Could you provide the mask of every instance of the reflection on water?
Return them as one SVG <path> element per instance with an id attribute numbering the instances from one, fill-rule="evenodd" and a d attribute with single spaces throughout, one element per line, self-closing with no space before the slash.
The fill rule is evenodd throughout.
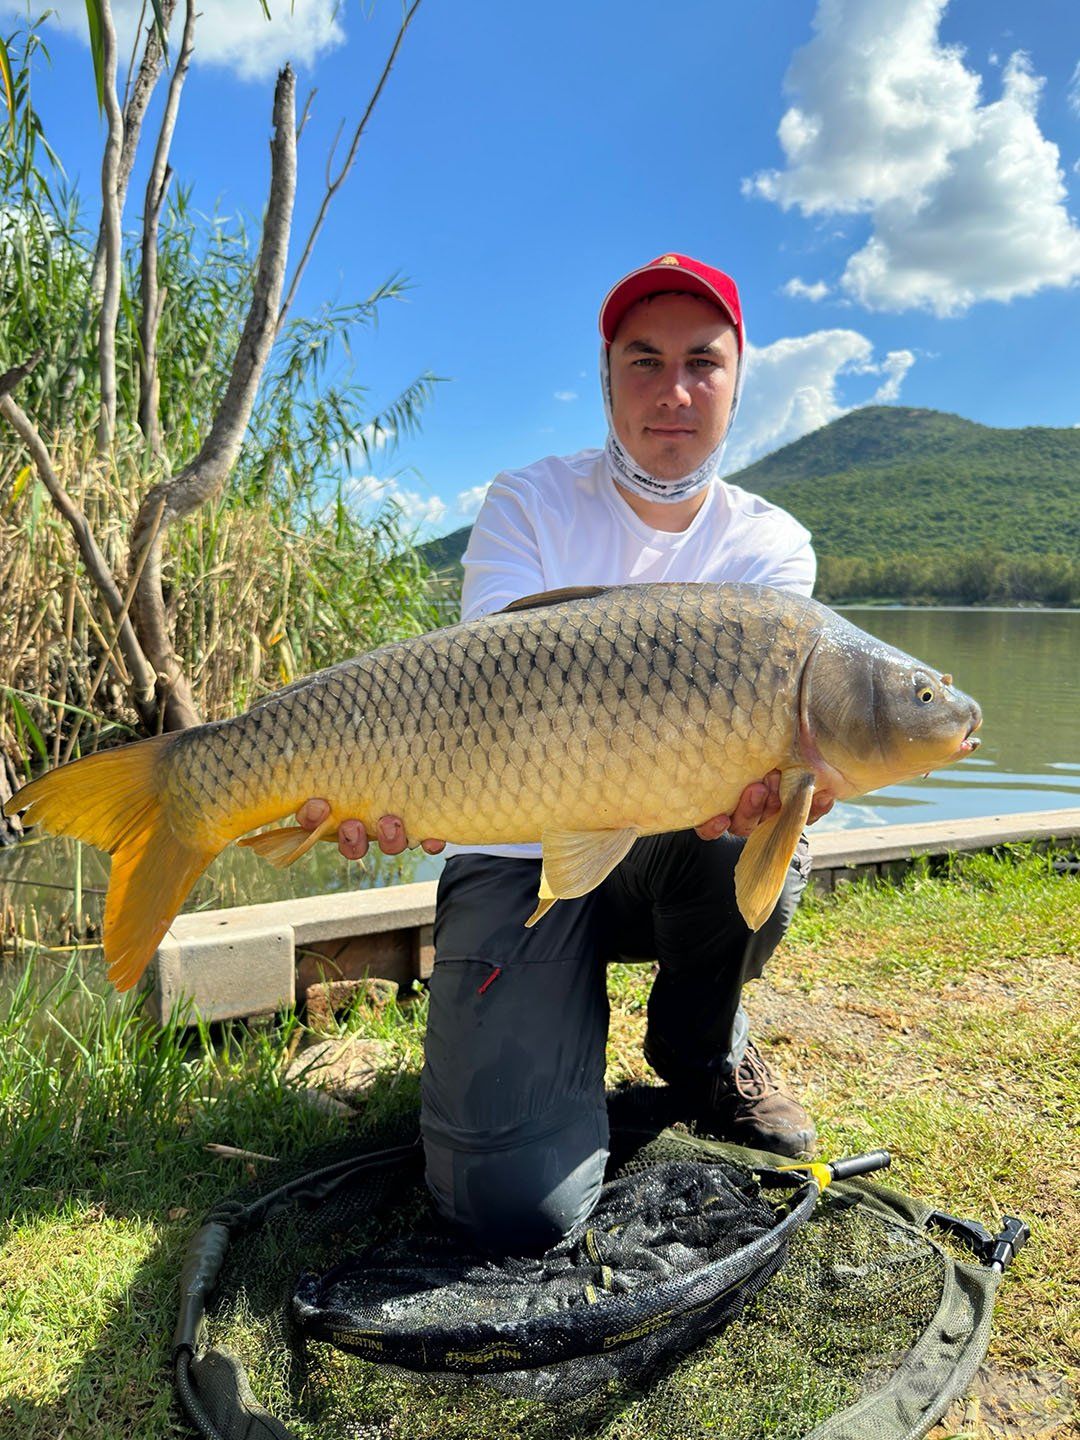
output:
<path id="1" fill-rule="evenodd" d="M 1071 611 L 850 607 L 842 611 L 851 621 L 889 643 L 953 675 L 958 686 L 975 697 L 983 710 L 982 743 L 977 754 L 929 776 L 839 806 L 818 824 L 829 829 L 963 818 L 1080 806 L 1080 612 Z"/>
<path id="2" fill-rule="evenodd" d="M 895 786 L 857 801 L 839 805 L 818 824 L 828 830 L 1080 806 L 1080 612 L 854 608 L 845 611 L 855 624 L 955 677 L 957 684 L 978 700 L 984 712 L 979 753 L 926 779 Z M 391 860 L 375 851 L 364 867 L 342 860 L 333 845 L 319 844 L 311 854 L 286 871 L 275 870 L 250 851 L 229 847 L 197 884 L 184 909 L 201 909 L 435 878 L 443 861 L 417 850 Z M 44 839 L 0 852 L 0 915 L 9 904 L 20 918 L 36 910 L 44 933 L 71 914 L 77 848 L 73 842 Z M 95 851 L 81 846 L 84 913 L 99 924 L 108 863 Z"/>
<path id="3" fill-rule="evenodd" d="M 100 934 L 108 872 L 108 858 L 89 846 L 56 837 L 43 837 L 0 851 L 0 915 L 10 907 L 22 938 L 60 945 L 80 934 Z M 198 881 L 182 907 L 185 912 L 272 901 L 436 878 L 444 862 L 419 850 L 390 858 L 376 851 L 362 864 L 342 859 L 334 845 L 321 844 L 293 866 L 280 871 L 259 858 L 252 850 L 230 846 Z M 83 925 L 73 926 L 75 886 L 81 887 Z"/>

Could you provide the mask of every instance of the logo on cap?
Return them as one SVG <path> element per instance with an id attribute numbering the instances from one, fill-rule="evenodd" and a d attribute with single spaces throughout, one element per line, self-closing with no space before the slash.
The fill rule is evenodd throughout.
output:
<path id="1" fill-rule="evenodd" d="M 678 256 L 672 254 L 668 254 L 661 257 L 656 263 L 663 265 L 672 265 L 677 266 L 681 263 Z"/>

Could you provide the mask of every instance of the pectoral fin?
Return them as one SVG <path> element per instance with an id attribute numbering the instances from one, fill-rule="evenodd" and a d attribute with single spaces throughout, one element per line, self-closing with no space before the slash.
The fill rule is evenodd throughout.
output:
<path id="1" fill-rule="evenodd" d="M 284 827 L 241 839 L 237 843 L 242 846 L 252 848 L 262 857 L 278 868 L 285 868 L 307 853 L 315 844 L 337 828 L 338 822 L 336 817 L 328 816 L 316 829 L 309 831 L 300 827 Z"/>
<path id="2" fill-rule="evenodd" d="M 736 901 L 741 914 L 751 930 L 758 930 L 771 913 L 781 893 L 792 857 L 808 817 L 814 790 L 814 776 L 810 771 L 788 770 L 782 773 L 780 786 L 781 810 L 774 818 L 758 826 L 749 837 L 735 868 Z"/>
<path id="3" fill-rule="evenodd" d="M 577 898 L 596 888 L 626 855 L 640 833 L 634 826 L 619 830 L 580 832 L 545 831 L 542 836 L 543 864 L 536 909 L 526 922 L 527 927 L 534 925 L 558 899 Z"/>

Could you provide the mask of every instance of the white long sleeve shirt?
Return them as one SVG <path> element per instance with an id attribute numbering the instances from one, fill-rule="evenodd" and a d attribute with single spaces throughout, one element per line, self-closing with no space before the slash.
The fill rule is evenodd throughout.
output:
<path id="1" fill-rule="evenodd" d="M 462 620 L 470 620 L 499 609 L 522 596 L 569 586 L 608 585 L 662 581 L 751 582 L 811 595 L 817 569 L 809 532 L 787 512 L 756 495 L 719 480 L 710 485 L 704 503 L 686 531 L 670 532 L 654 529 L 639 518 L 609 478 L 601 450 L 589 449 L 567 457 L 548 457 L 528 467 L 499 474 L 488 489 L 463 558 Z M 448 847 L 446 854 L 474 852 L 539 859 L 539 844 L 521 845 Z"/>

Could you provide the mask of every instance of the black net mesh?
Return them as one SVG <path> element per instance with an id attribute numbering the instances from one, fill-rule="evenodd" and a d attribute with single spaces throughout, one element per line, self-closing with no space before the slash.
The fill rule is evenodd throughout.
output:
<path id="1" fill-rule="evenodd" d="M 612 1380 L 642 1381 L 663 1359 L 684 1349 L 687 1330 L 698 1339 L 739 1312 L 747 1297 L 783 1260 L 784 1244 L 774 1239 L 780 1217 L 748 1173 L 733 1166 L 683 1159 L 646 1164 L 608 1182 L 589 1221 L 541 1257 L 496 1259 L 482 1256 L 434 1218 L 408 1234 L 374 1245 L 321 1275 L 305 1274 L 297 1289 L 293 1310 L 298 1323 L 310 1334 L 368 1358 L 423 1371 L 499 1377 L 503 1393 L 573 1400 Z"/>
<path id="2" fill-rule="evenodd" d="M 809 1221 L 778 1249 L 768 1241 L 791 1196 L 761 1188 L 749 1167 L 684 1133 L 638 1128 L 639 1114 L 623 1115 L 609 1186 L 587 1226 L 543 1258 L 499 1263 L 470 1251 L 432 1215 L 417 1149 L 383 1169 L 365 1170 L 326 1195 L 326 1184 L 272 1212 L 231 1244 L 207 1318 L 206 1343 L 238 1361 L 250 1385 L 227 1439 L 363 1440 L 573 1436 L 628 1440 L 665 1436 L 797 1440 L 887 1381 L 936 1314 L 946 1276 L 944 1257 L 914 1227 L 828 1193 Z M 426 1374 L 386 1361 L 388 1352 L 339 1344 L 365 1330 L 374 1341 L 427 1342 Z M 237 1368 L 214 1354 L 194 1363 L 203 1402 L 238 1391 Z M 561 1326 L 569 1317 L 578 1359 L 553 1359 Z M 404 1138 L 384 1130 L 352 1145 L 353 1152 L 371 1151 Z M 745 1274 L 730 1264 L 756 1242 L 763 1252 Z M 478 1363 L 452 1354 L 501 1346 L 508 1352 Z M 340 1152 L 309 1158 L 308 1169 L 340 1159 Z M 525 1364 L 512 1353 L 533 1342 Z M 339 1329 L 338 1345 L 318 1337 Z"/>

